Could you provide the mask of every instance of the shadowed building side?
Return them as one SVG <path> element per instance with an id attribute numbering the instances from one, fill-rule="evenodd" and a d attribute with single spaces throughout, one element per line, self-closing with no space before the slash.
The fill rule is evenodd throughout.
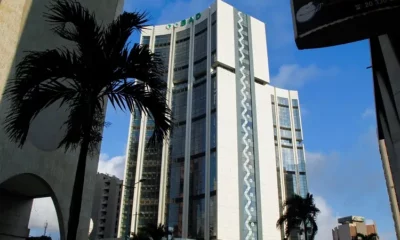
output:
<path id="1" fill-rule="evenodd" d="M 376 37 L 370 39 L 373 78 L 377 124 L 378 129 L 377 134 L 380 151 L 386 182 L 397 238 L 400 239 L 400 214 L 399 209 L 400 207 L 398 199 L 400 198 L 400 100 L 398 92 L 400 91 L 399 79 L 400 73 L 400 49 L 398 43 L 400 40 L 400 36 L 398 32 L 394 32 Z"/>
<path id="2" fill-rule="evenodd" d="M 1 196 L 0 213 L 1 217 L 0 224 L 1 234 L 0 239 L 24 239 L 28 233 L 17 229 L 27 228 L 33 198 L 40 197 L 52 197 L 57 210 L 60 227 L 60 238 L 65 240 L 69 213 L 70 201 L 78 156 L 77 152 L 65 152 L 57 147 L 65 132 L 61 127 L 69 113 L 64 109 L 58 109 L 56 105 L 52 105 L 41 113 L 31 125 L 27 140 L 23 149 L 18 149 L 15 144 L 10 142 L 4 130 L 3 125 L 0 128 L 0 186 Z M 4 88 L 8 80 L 15 76 L 15 66 L 20 62 L 26 51 L 41 51 L 64 46 L 73 47 L 70 43 L 50 31 L 51 26 L 44 20 L 43 15 L 50 0 L 1 0 L 0 5 L 0 31 L 2 35 L 0 42 L 0 123 L 3 124 L 5 115 L 9 104 L 3 97 Z M 88 239 L 89 220 L 91 213 L 91 208 L 98 162 L 98 153 L 95 153 L 87 162 L 85 181 L 77 240 Z M 118 12 L 122 12 L 123 0 L 79 0 L 83 5 L 95 12 L 99 21 L 107 23 L 113 20 Z M 39 183 L 31 185 L 31 179 L 24 176 L 34 176 L 49 186 L 45 192 Z M 7 191 L 7 198 L 3 197 Z"/>

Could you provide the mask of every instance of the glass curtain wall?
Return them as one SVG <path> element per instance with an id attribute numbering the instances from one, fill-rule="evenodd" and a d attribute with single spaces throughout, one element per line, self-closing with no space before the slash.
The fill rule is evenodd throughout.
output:
<path id="1" fill-rule="evenodd" d="M 174 65 L 172 99 L 172 116 L 174 121 L 170 140 L 170 148 L 169 167 L 167 191 L 168 193 L 168 204 L 166 213 L 167 225 L 173 228 L 173 237 L 182 237 L 182 223 L 183 201 L 184 171 L 185 144 L 186 120 L 187 99 L 188 79 L 189 48 L 190 44 L 190 28 L 176 33 L 175 48 L 174 59 L 175 57 Z"/>
<path id="2" fill-rule="evenodd" d="M 217 138 L 216 134 L 217 128 L 217 74 L 215 73 L 211 75 L 211 115 L 210 122 L 211 120 L 210 129 L 210 170 L 209 168 L 210 174 L 209 173 L 210 178 L 209 180 L 210 188 L 209 213 L 209 233 L 210 239 L 217 239 L 217 163 L 216 144 Z M 217 27 L 216 13 L 214 12 L 211 16 L 211 65 L 213 65 L 216 54 L 216 25 Z"/>
<path id="3" fill-rule="evenodd" d="M 138 228 L 146 226 L 148 224 L 157 224 L 159 197 L 162 156 L 162 143 L 158 143 L 155 145 L 150 145 L 146 146 L 144 153 L 141 178 L 146 180 L 140 184 L 141 190 L 139 213 L 134 213 L 139 215 Z M 167 34 L 165 35 L 161 35 L 155 36 L 154 49 L 154 53 L 160 57 L 166 70 L 169 68 L 170 43 L 171 35 Z M 147 121 L 145 143 L 147 144 L 154 131 L 154 120 L 149 116 Z M 163 76 L 163 80 L 167 82 L 167 70 Z"/>
<path id="4" fill-rule="evenodd" d="M 129 137 L 130 144 L 129 145 L 127 161 L 126 168 L 127 166 L 126 174 L 124 178 L 125 180 L 122 186 L 122 190 L 124 191 L 124 198 L 122 203 L 121 218 L 122 216 L 120 230 L 121 228 L 121 236 L 130 236 L 131 229 L 131 225 L 132 207 L 135 181 L 137 162 L 139 139 L 141 123 L 141 114 L 139 110 L 135 108 L 135 110 L 132 116 L 131 134 Z"/>
<path id="5" fill-rule="evenodd" d="M 188 238 L 193 239 L 204 239 L 205 203 L 205 168 L 206 124 L 206 117 L 207 65 L 207 29 L 208 19 L 207 19 L 195 25 L 194 32 L 195 30 L 193 67 L 193 73 L 194 81 L 193 85 L 191 123 L 190 165 L 190 177 L 189 200 L 189 207 Z"/>
<path id="6" fill-rule="evenodd" d="M 136 108 L 132 115 L 131 134 L 129 137 L 129 145 L 127 161 L 127 167 L 126 174 L 124 178 L 124 183 L 122 189 L 124 192 L 124 198 L 122 203 L 121 218 L 121 227 L 120 225 L 121 236 L 130 236 L 131 230 L 131 226 L 132 208 L 135 182 L 137 162 L 138 152 L 139 139 L 142 116 L 140 110 Z M 144 46 L 149 46 L 150 42 L 150 36 L 143 36 L 141 43 Z"/>
<path id="7" fill-rule="evenodd" d="M 277 97 L 277 102 L 276 104 L 274 95 L 271 95 L 272 105 L 272 109 L 275 139 L 275 146 L 278 182 L 280 209 L 280 214 L 283 214 L 283 207 L 284 200 L 282 196 L 282 191 L 285 193 L 286 199 L 291 197 L 295 194 L 305 197 L 308 191 L 306 173 L 305 159 L 300 117 L 299 105 L 297 99 L 292 99 L 291 106 L 289 104 L 289 98 Z M 293 234 L 290 239 L 294 240 L 303 239 L 299 234 Z M 281 183 L 282 178 L 284 178 L 284 185 L 283 190 Z M 280 168 L 282 164 L 283 170 L 282 168 L 283 175 L 281 175 Z M 278 137 L 278 130 L 279 128 L 279 140 Z"/>

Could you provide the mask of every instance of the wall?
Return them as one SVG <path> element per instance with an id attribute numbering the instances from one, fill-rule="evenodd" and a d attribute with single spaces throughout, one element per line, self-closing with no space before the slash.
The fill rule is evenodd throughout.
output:
<path id="1" fill-rule="evenodd" d="M 0 228 L 0 239 L 5 240 L 17 239 L 21 239 L 29 236 L 28 224 L 31 212 L 33 200 L 32 199 L 19 196 L 5 192 L 0 190 Z M 2 235 L 6 233 L 8 235 Z"/>
<path id="2" fill-rule="evenodd" d="M 24 173 L 31 173 L 40 177 L 49 184 L 55 195 L 54 199 L 60 222 L 61 239 L 65 239 L 69 212 L 70 201 L 77 160 L 77 152 L 66 152 L 56 149 L 59 141 L 64 135 L 60 128 L 67 116 L 67 111 L 57 110 L 55 106 L 51 106 L 41 114 L 37 118 L 32 124 L 27 141 L 23 149 L 19 149 L 9 141 L 3 128 L 0 128 L 0 183 L 16 175 Z M 56 36 L 50 31 L 50 27 L 44 20 L 42 16 L 50 0 L 2 0 L 0 4 L 0 30 L 3 36 L 0 40 L 0 90 L 2 93 L 8 79 L 14 77 L 14 68 L 24 55 L 24 51 L 31 50 L 43 50 L 65 45 L 70 46 L 66 41 Z M 88 159 L 86 177 L 82 202 L 82 208 L 77 240 L 87 238 L 94 186 L 94 180 L 97 170 L 98 154 L 95 154 L 92 159 Z M 96 12 L 98 19 L 106 23 L 112 20 L 122 8 L 123 0 L 80 0 L 83 4 Z M 4 116 L 10 104 L 0 95 L 0 122 L 4 122 Z"/>

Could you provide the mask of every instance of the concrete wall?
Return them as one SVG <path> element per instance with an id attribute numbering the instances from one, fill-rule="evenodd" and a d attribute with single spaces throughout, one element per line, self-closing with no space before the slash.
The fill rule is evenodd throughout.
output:
<path id="1" fill-rule="evenodd" d="M 32 207 L 33 200 L 30 198 L 23 197 L 0 190 L 0 228 L 0 239 L 4 240 L 19 239 L 29 236 L 29 232 L 28 225 Z"/>
<path id="2" fill-rule="evenodd" d="M 400 35 L 397 31 L 393 33 L 384 35 L 370 39 L 374 89 L 377 119 L 379 144 L 388 190 L 397 238 L 400 238 L 399 205 L 398 199 L 400 198 L 400 120 L 399 116 L 400 112 L 400 96 L 398 93 L 400 90 L 399 80 L 400 68 L 400 49 L 398 43 L 400 39 Z"/>
<path id="3" fill-rule="evenodd" d="M 40 115 L 32 124 L 28 139 L 23 149 L 19 149 L 9 141 L 2 127 L 0 129 L 0 184 L 11 177 L 26 173 L 31 173 L 43 179 L 50 187 L 54 194 L 53 198 L 58 214 L 61 234 L 61 239 L 65 238 L 69 212 L 70 200 L 74 179 L 77 160 L 77 152 L 66 152 L 56 149 L 59 141 L 64 135 L 60 128 L 67 116 L 67 112 L 58 110 L 54 107 L 50 107 Z M 3 92 L 8 79 L 14 77 L 14 68 L 24 55 L 23 51 L 32 50 L 43 50 L 68 45 L 66 41 L 56 36 L 50 31 L 50 27 L 43 18 L 43 13 L 50 0 L 2 0 L 0 4 L 0 31 L 3 35 L 0 39 L 0 92 Z M 94 180 L 98 163 L 98 153 L 92 159 L 88 159 L 86 177 L 82 202 L 82 209 L 77 239 L 87 239 L 94 186 Z M 98 19 L 106 23 L 111 21 L 122 8 L 123 0 L 81 0 L 82 4 L 95 11 Z M 8 103 L 0 95 L 0 122 L 4 121 L 3 117 L 8 108 Z M 13 218 L 18 218 L 19 212 L 15 211 Z M 16 229 L 7 228 L 11 232 Z"/>
<path id="4" fill-rule="evenodd" d="M 217 196 L 217 214 L 218 218 L 217 223 L 218 235 L 218 239 L 240 239 L 240 214 L 239 191 L 239 160 L 237 152 L 238 145 L 237 122 L 237 109 L 235 105 L 236 101 L 236 90 L 235 74 L 218 67 L 217 74 L 218 78 L 217 83 L 217 89 L 223 89 L 222 91 L 218 91 L 217 98 L 217 156 L 217 177 L 218 175 L 217 187 L 218 191 Z"/>

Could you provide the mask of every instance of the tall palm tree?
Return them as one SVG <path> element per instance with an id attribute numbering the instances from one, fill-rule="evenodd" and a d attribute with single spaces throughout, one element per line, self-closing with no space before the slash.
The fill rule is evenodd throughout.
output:
<path id="1" fill-rule="evenodd" d="M 278 219 L 276 226 L 279 228 L 284 229 L 285 233 L 285 237 L 289 239 L 290 235 L 295 232 L 300 231 L 300 235 L 304 233 L 306 240 L 313 240 L 318 230 L 316 220 L 317 214 L 321 211 L 315 206 L 313 195 L 307 192 L 307 196 L 304 198 L 296 194 L 292 197 L 287 199 L 284 204 L 285 213 Z M 303 229 L 300 229 L 302 225 Z"/>
<path id="2" fill-rule="evenodd" d="M 67 132 L 57 147 L 63 147 L 67 150 L 79 148 L 79 155 L 70 207 L 67 240 L 76 240 L 77 230 L 79 221 L 87 155 L 98 151 L 98 147 L 101 140 L 104 121 L 105 106 L 107 98 L 114 108 L 132 112 L 136 108 L 153 118 L 155 122 L 155 128 L 151 139 L 153 143 L 159 142 L 165 137 L 171 126 L 170 111 L 165 99 L 166 83 L 160 80 L 164 72 L 161 59 L 157 56 L 151 53 L 147 47 L 135 44 L 131 48 L 127 44 L 128 39 L 134 31 L 139 31 L 144 28 L 147 21 L 147 15 L 143 13 L 123 13 L 111 23 L 105 26 L 98 23 L 94 14 L 75 0 L 54 0 L 48 7 L 49 12 L 44 15 L 46 19 L 52 26 L 52 32 L 76 45 L 74 49 L 64 47 L 42 51 L 29 51 L 16 68 L 16 78 L 12 79 L 6 88 L 5 95 L 11 104 L 5 119 L 5 129 L 10 139 L 21 147 L 25 143 L 32 120 L 44 109 L 53 104 L 57 104 L 61 109 L 68 109 L 69 115 L 65 123 Z"/>

